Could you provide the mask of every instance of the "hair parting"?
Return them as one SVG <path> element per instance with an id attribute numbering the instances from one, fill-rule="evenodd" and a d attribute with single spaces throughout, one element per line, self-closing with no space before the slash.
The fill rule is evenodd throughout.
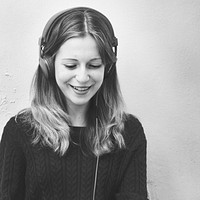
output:
<path id="1" fill-rule="evenodd" d="M 49 26 L 49 30 L 46 31 L 41 40 L 42 50 L 42 59 L 46 59 L 48 66 L 44 69 L 43 68 L 40 63 L 33 79 L 31 90 L 32 100 L 30 109 L 23 110 L 18 116 L 22 118 L 25 123 L 31 124 L 31 126 L 34 130 L 33 144 L 41 143 L 42 144 L 48 146 L 61 155 L 64 155 L 69 146 L 70 140 L 70 130 L 71 120 L 68 111 L 64 94 L 62 93 L 57 84 L 55 78 L 55 72 L 54 59 L 59 49 L 66 40 L 75 37 L 83 37 L 87 34 L 90 34 L 95 40 L 99 49 L 99 53 L 105 65 L 105 77 L 101 87 L 98 92 L 94 95 L 90 101 L 89 108 L 87 114 L 87 127 L 84 129 L 86 134 L 82 134 L 87 147 L 94 155 L 98 156 L 112 151 L 117 148 L 125 148 L 124 138 L 123 140 L 124 123 L 126 119 L 124 104 L 118 80 L 116 66 L 116 52 L 113 51 L 113 38 L 115 38 L 112 26 L 108 19 L 102 14 L 95 10 L 89 8 L 79 7 L 64 12 L 57 17 Z M 48 71 L 47 76 L 45 75 L 44 70 L 47 70 Z"/>

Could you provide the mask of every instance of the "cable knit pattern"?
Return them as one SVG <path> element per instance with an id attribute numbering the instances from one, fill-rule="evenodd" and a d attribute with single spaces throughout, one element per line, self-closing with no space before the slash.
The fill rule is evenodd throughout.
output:
<path id="1" fill-rule="evenodd" d="M 27 126 L 22 125 L 21 121 L 15 121 L 14 117 L 9 120 L 4 129 L 0 145 L 0 200 L 92 200 L 96 163 L 97 159 L 93 156 L 83 152 L 79 144 L 79 136 L 84 128 L 79 127 L 71 127 L 72 131 L 72 138 L 74 142 L 71 142 L 68 150 L 65 155 L 61 157 L 51 149 L 40 145 L 32 145 L 32 130 Z M 124 138 L 127 148 L 100 156 L 98 171 L 96 190 L 95 200 L 147 200 L 146 175 L 146 140 L 141 123 L 130 114 L 125 124 Z"/>

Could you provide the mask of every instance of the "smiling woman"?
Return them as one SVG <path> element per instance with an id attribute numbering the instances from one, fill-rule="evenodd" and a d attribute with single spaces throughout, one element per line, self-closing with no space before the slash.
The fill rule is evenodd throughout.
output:
<path id="1" fill-rule="evenodd" d="M 116 69 L 117 41 L 110 21 L 101 13 L 91 8 L 79 7 L 63 11 L 52 17 L 45 27 L 39 42 L 40 48 L 40 57 L 39 64 L 33 79 L 32 90 L 32 100 L 31 107 L 23 110 L 15 116 L 11 118 L 5 127 L 0 146 L 0 199 L 9 200 L 26 200 L 31 199 L 66 200 L 147 200 L 146 175 L 146 140 L 142 125 L 134 116 L 125 112 Z"/>
<path id="2" fill-rule="evenodd" d="M 59 50 L 55 58 L 55 78 L 58 85 L 61 90 L 66 98 L 67 107 L 69 107 L 69 113 L 71 117 L 72 115 L 71 111 L 73 111 L 77 106 L 82 107 L 81 109 L 85 111 L 78 114 L 86 113 L 90 99 L 94 96 L 101 86 L 103 82 L 104 74 L 104 69 L 105 67 L 100 57 L 97 45 L 93 37 L 89 34 L 81 38 L 79 37 L 71 38 L 64 43 Z M 85 118 L 85 116 L 81 116 L 78 118 L 72 118 L 72 126 L 86 126 L 77 120 Z"/>

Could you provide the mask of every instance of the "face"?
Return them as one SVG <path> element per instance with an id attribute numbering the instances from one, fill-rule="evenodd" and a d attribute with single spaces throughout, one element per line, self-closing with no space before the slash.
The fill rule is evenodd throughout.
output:
<path id="1" fill-rule="evenodd" d="M 105 66 L 103 65 L 102 60 L 99 54 L 96 42 L 89 34 L 84 37 L 80 37 L 72 38 L 66 41 L 60 48 L 56 56 L 55 61 L 55 75 L 56 81 L 59 87 L 65 96 L 66 98 L 67 104 L 71 109 L 74 106 L 87 106 L 90 100 L 95 94 L 99 89 L 103 82 Z"/>

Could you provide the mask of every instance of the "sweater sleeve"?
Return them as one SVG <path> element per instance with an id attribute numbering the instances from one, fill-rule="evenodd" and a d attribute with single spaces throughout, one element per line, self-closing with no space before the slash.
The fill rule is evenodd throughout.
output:
<path id="1" fill-rule="evenodd" d="M 25 195 L 25 158 L 19 140 L 18 126 L 14 118 L 11 118 L 4 128 L 4 129 L 1 140 L 0 147 L 0 199 L 3 200 L 23 200 Z"/>
<path id="2" fill-rule="evenodd" d="M 128 124 L 128 128 L 126 128 L 127 136 L 126 140 L 127 142 L 127 148 L 124 154 L 123 163 L 121 167 L 121 171 L 120 186 L 117 194 L 116 195 L 116 200 L 147 200 L 147 192 L 146 169 L 146 148 L 147 144 L 142 125 L 141 125 L 139 121 L 132 116 Z"/>

